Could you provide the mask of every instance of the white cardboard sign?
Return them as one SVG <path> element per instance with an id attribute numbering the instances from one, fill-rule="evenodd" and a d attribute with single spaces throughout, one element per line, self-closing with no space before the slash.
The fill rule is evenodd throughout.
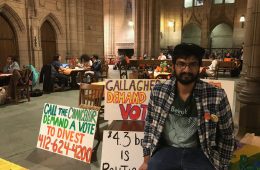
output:
<path id="1" fill-rule="evenodd" d="M 103 134 L 103 141 L 101 163 L 100 169 L 103 170 L 114 170 L 118 169 L 137 170 L 141 165 L 143 161 L 143 150 L 141 144 L 143 140 L 144 134 L 143 132 L 123 131 L 118 131 L 106 130 Z"/>
<path id="2" fill-rule="evenodd" d="M 228 101 L 229 101 L 232 112 L 233 114 L 234 112 L 235 107 L 234 92 L 235 94 L 234 88 L 235 84 L 234 81 L 224 80 L 217 80 L 205 79 L 201 79 L 204 81 L 212 84 L 225 90 L 225 91 L 227 95 Z"/>
<path id="3" fill-rule="evenodd" d="M 104 115 L 105 120 L 144 120 L 146 116 L 148 103 L 150 98 L 150 93 L 153 88 L 157 83 L 163 82 L 166 80 L 158 79 L 106 79 L 105 92 L 105 117 Z"/>
<path id="4" fill-rule="evenodd" d="M 97 110 L 86 109 L 64 106 L 49 103 L 45 103 L 44 105 L 42 117 L 40 130 L 37 142 L 37 148 L 49 151 L 55 153 L 82 161 L 88 163 L 91 161 L 92 150 L 98 114 Z"/>

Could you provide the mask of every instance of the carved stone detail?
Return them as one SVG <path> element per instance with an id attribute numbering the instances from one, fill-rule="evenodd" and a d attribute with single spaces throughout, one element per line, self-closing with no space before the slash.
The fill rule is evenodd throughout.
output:
<path id="1" fill-rule="evenodd" d="M 59 10 L 59 12 L 62 8 L 62 4 L 59 0 L 58 2 L 57 0 L 56 5 L 57 10 Z"/>
<path id="2" fill-rule="evenodd" d="M 39 0 L 39 2 L 40 6 L 44 7 L 45 5 L 45 0 Z"/>

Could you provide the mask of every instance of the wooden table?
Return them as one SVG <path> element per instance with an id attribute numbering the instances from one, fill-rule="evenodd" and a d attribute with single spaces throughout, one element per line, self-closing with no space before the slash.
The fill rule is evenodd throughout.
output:
<path id="1" fill-rule="evenodd" d="M 74 88 L 78 88 L 78 85 L 76 79 L 77 74 L 79 73 L 80 78 L 80 82 L 84 81 L 83 80 L 83 77 L 85 72 L 89 70 L 88 69 L 82 68 L 76 68 L 72 69 L 70 74 L 71 78 L 71 87 Z"/>
<path id="2" fill-rule="evenodd" d="M 140 121 L 126 120 L 113 120 L 113 122 L 109 125 L 108 130 L 112 130 L 125 131 L 137 131 L 142 132 L 144 131 L 144 127 L 145 123 L 144 121 Z"/>
<path id="3" fill-rule="evenodd" d="M 4 77 L 8 77 L 12 75 L 13 74 L 10 74 L 0 73 L 0 78 Z"/>

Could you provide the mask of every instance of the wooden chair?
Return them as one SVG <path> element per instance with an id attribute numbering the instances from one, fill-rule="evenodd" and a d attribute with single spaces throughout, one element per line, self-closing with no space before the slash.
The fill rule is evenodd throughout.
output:
<path id="1" fill-rule="evenodd" d="M 119 65 L 119 67 L 120 79 L 128 79 L 127 67 L 129 66 L 126 65 Z"/>
<path id="2" fill-rule="evenodd" d="M 108 74 L 109 68 L 108 64 L 105 64 L 101 66 L 101 76 L 98 77 L 98 80 L 100 77 L 102 82 L 103 80 L 108 78 Z"/>
<path id="3" fill-rule="evenodd" d="M 149 73 L 148 69 L 142 68 L 140 68 L 136 71 L 138 71 L 138 79 L 149 79 L 153 78 L 151 76 L 153 75 L 150 74 Z M 153 74 L 153 72 L 151 73 Z"/>
<path id="4" fill-rule="evenodd" d="M 79 106 L 83 104 L 90 105 L 88 106 L 93 106 L 102 107 L 101 104 L 103 98 L 104 92 L 104 86 L 94 85 L 83 83 L 80 84 L 79 99 Z M 101 116 L 101 111 L 99 111 L 97 123 L 96 129 L 95 138 L 98 141 L 96 145 L 94 146 L 93 151 L 92 157 L 92 161 L 97 161 L 97 150 L 100 143 L 102 139 L 101 131 L 99 125 L 100 121 L 103 121 L 104 116 Z"/>
<path id="5" fill-rule="evenodd" d="M 84 83 L 91 84 L 92 82 L 96 82 L 97 81 L 94 74 L 90 73 L 86 73 L 81 77 L 83 77 L 80 81 L 80 83 Z"/>
<path id="6" fill-rule="evenodd" d="M 14 84 L 14 98 L 16 103 L 18 103 L 18 99 L 23 97 L 23 95 L 25 95 L 29 103 L 30 99 L 30 83 L 32 79 L 32 71 L 29 69 L 27 68 L 22 70 L 17 70 L 13 72 L 13 77 L 15 77 L 14 79 L 18 78 L 16 79 L 19 81 L 14 80 L 13 82 Z"/>
<path id="7" fill-rule="evenodd" d="M 223 74 L 224 76 L 226 72 L 229 72 L 231 75 L 231 70 L 233 70 L 234 69 L 236 64 L 234 63 L 236 62 L 230 61 L 226 62 L 224 61 L 220 61 L 219 63 L 219 67 L 218 72 L 223 72 Z"/>

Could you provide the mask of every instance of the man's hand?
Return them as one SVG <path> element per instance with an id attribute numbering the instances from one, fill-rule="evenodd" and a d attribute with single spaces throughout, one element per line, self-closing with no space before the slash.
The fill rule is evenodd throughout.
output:
<path id="1" fill-rule="evenodd" d="M 148 163 L 144 162 L 143 163 L 139 168 L 139 170 L 148 170 Z"/>
<path id="2" fill-rule="evenodd" d="M 144 161 L 140 167 L 139 166 L 139 170 L 148 170 L 148 163 L 150 159 L 150 156 L 144 156 Z"/>

